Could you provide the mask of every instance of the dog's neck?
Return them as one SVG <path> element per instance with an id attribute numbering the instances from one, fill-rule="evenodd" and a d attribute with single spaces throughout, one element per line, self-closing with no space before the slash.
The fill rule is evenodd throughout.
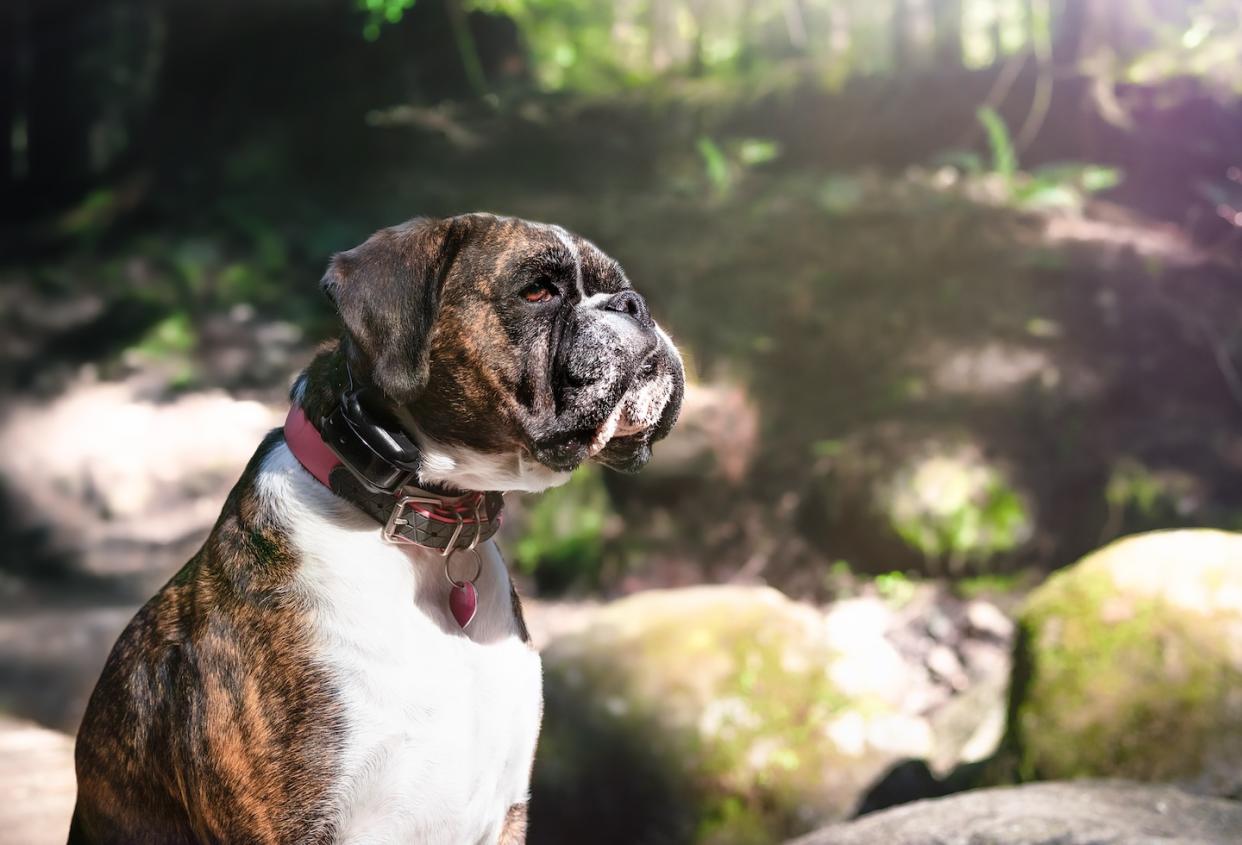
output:
<path id="1" fill-rule="evenodd" d="M 415 448 L 403 452 L 400 463 L 390 462 L 370 433 L 361 433 L 358 424 L 340 407 L 316 423 L 311 421 L 301 405 L 293 403 L 284 426 L 284 440 L 291 454 L 319 483 L 378 522 L 384 541 L 396 545 L 409 545 L 437 551 L 444 563 L 446 577 L 453 585 L 449 598 L 450 613 L 464 630 L 474 618 L 478 602 L 478 591 L 474 582 L 478 575 L 455 578 L 450 566 L 454 553 L 461 550 L 474 551 L 500 529 L 504 503 L 500 493 L 467 492 L 459 495 L 413 487 L 420 455 Z"/>
<path id="2" fill-rule="evenodd" d="M 417 420 L 407 422 L 404 428 L 417 445 L 421 454 L 417 482 L 424 488 L 466 492 L 501 491 L 540 492 L 568 481 L 571 473 L 551 470 L 520 449 L 504 454 L 483 453 L 466 446 L 442 441 L 419 426 Z M 325 345 L 295 382 L 291 394 L 292 404 L 301 406 L 310 420 L 319 420 L 330 414 L 338 404 L 342 393 L 352 387 L 344 344 L 338 340 Z"/>
<path id="3" fill-rule="evenodd" d="M 383 537 L 390 542 L 410 544 L 443 551 L 446 555 L 459 548 L 473 548 L 499 530 L 503 504 L 500 493 L 492 493 L 420 488 L 417 470 L 422 458 L 416 447 L 400 433 L 387 431 L 366 416 L 357 418 L 343 404 L 314 421 L 296 400 L 289 411 L 283 431 L 286 445 L 305 469 L 320 483 L 383 525 Z M 395 444 L 399 447 L 399 458 L 389 448 Z"/>

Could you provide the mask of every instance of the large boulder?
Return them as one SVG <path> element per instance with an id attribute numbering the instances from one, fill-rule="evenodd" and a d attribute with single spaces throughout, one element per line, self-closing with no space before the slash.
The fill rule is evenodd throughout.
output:
<path id="1" fill-rule="evenodd" d="M 974 791 L 940 799 L 919 802 L 871 815 L 850 823 L 833 826 L 797 840 L 793 845 L 1125 845 L 1132 843 L 1177 843 L 1181 845 L 1234 845 L 1242 834 L 1242 804 L 1190 795 L 1175 788 L 1113 781 L 1046 783 Z"/>
<path id="2" fill-rule="evenodd" d="M 869 788 L 898 760 L 933 757 L 937 744 L 931 725 L 912 701 L 912 672 L 927 674 L 922 665 L 911 667 L 886 636 L 895 616 L 881 601 L 862 599 L 840 602 L 825 612 L 763 587 L 720 586 L 646 592 L 601 608 L 579 632 L 556 639 L 545 652 L 546 718 L 535 770 L 531 825 L 531 842 L 656 843 L 767 843 L 852 815 Z"/>
<path id="3" fill-rule="evenodd" d="M 1113 543 L 1053 577 L 1031 595 L 1020 615 L 1021 627 L 1010 706 L 1009 759 L 1021 778 L 1121 777 L 1146 781 L 1175 781 L 1199 791 L 1232 797 L 1242 796 L 1242 535 L 1210 530 L 1179 530 L 1138 535 Z"/>

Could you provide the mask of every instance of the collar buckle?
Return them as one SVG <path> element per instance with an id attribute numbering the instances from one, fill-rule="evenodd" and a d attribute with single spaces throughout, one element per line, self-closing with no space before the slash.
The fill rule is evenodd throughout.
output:
<path id="1" fill-rule="evenodd" d="M 402 496 L 397 501 L 382 531 L 383 540 L 393 544 L 424 545 L 400 532 L 400 528 L 413 527 L 412 521 L 406 518 L 406 513 L 410 506 L 416 504 L 422 504 L 434 507 L 441 504 L 440 500 L 431 498 L 412 496 Z M 454 542 L 461 528 L 460 516 L 457 530 L 454 535 Z"/>
<path id="2" fill-rule="evenodd" d="M 384 540 L 392 544 L 414 545 L 439 551 L 446 558 L 461 547 L 474 551 L 483 540 L 495 533 L 498 523 L 498 515 L 488 511 L 486 496 L 474 493 L 473 505 L 466 505 L 473 510 L 472 518 L 467 520 L 465 508 L 446 508 L 443 499 L 414 495 L 405 495 L 398 498 L 383 527 L 382 534 Z M 459 545 L 464 530 L 467 525 L 473 526 L 473 534 Z"/>

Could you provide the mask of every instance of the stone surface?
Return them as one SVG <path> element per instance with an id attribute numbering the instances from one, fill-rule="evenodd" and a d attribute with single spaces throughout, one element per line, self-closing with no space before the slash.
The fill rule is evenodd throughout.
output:
<path id="1" fill-rule="evenodd" d="M 899 604 L 864 596 L 821 609 L 793 602 L 769 589 L 731 587 L 653 592 L 610 604 L 528 600 L 525 611 L 537 646 L 549 654 L 548 711 L 540 750 L 531 842 L 768 842 L 852 813 L 883 777 L 889 784 L 877 805 L 943 792 L 938 779 L 960 761 L 984 757 L 994 749 L 1008 663 L 1004 616 L 922 586 Z M 72 732 L 107 651 L 135 608 L 69 605 L 52 609 L 10 609 L 0 616 L 0 709 Z M 40 753 L 0 754 L 0 795 L 27 788 L 26 772 L 37 774 L 38 798 L 0 818 L 0 842 L 40 842 L 29 832 L 48 831 L 49 841 L 60 841 L 72 799 L 73 779 L 69 737 L 14 722 L 20 734 L 0 727 L 0 736 L 41 737 Z M 929 653 L 951 649 L 971 679 L 966 691 L 956 692 L 927 669 Z M 890 779 L 893 767 L 912 755 L 928 759 L 920 778 Z M 597 828 L 589 838 L 572 834 L 576 823 Z M 984 616 L 992 633 L 972 633 Z M 830 766 L 829 775 L 817 781 L 815 766 Z M 24 838 L 4 839 L 11 827 Z"/>
<path id="2" fill-rule="evenodd" d="M 1127 845 L 1167 843 L 1182 845 L 1232 845 L 1242 840 L 1242 804 L 1190 795 L 1173 787 L 1110 781 L 1080 781 L 1063 783 L 1044 783 L 974 791 L 940 799 L 922 801 L 867 816 L 852 822 L 828 827 L 788 845 Z"/>
<path id="3" fill-rule="evenodd" d="M 0 841 L 0 845 L 50 845 L 64 842 L 75 797 L 75 782 L 73 766 L 73 743 L 70 737 L 0 714 Z"/>
<path id="4" fill-rule="evenodd" d="M 1021 778 L 1123 777 L 1142 781 L 1175 781 L 1198 791 L 1233 797 L 1242 796 L 1242 535 L 1206 530 L 1180 530 L 1139 535 L 1115 542 L 1050 579 L 1032 594 L 1019 616 L 1021 625 L 1010 729 L 1010 750 Z"/>
<path id="5" fill-rule="evenodd" d="M 545 650 L 546 712 L 532 800 L 531 842 L 698 842 L 725 845 L 770 842 L 853 814 L 869 791 L 898 762 L 912 758 L 957 761 L 978 727 L 946 723 L 942 737 L 934 716 L 956 693 L 924 665 L 932 650 L 953 651 L 953 636 L 937 642 L 927 634 L 927 617 L 940 609 L 934 601 L 919 599 L 900 611 L 874 597 L 841 601 L 824 610 L 792 601 L 769 588 L 729 586 L 650 591 L 604 606 Z M 955 668 L 977 696 L 967 707 L 982 724 L 988 711 L 1002 712 L 1003 683 L 981 684 L 954 655 Z M 965 629 L 965 610 L 959 625 L 947 620 L 945 628 Z"/>
<path id="6" fill-rule="evenodd" d="M 678 481 L 742 483 L 755 455 L 759 433 L 758 414 L 743 387 L 725 382 L 714 384 L 690 382 L 686 386 L 678 423 L 653 454 L 650 464 L 632 481 L 636 485 L 658 486 Z"/>
<path id="7" fill-rule="evenodd" d="M 12 403 L 0 425 L 0 482 L 22 494 L 13 507 L 19 520 L 32 523 L 31 533 L 48 534 L 55 551 L 69 558 L 73 569 L 101 576 L 159 574 L 158 584 L 187 559 L 218 517 L 223 500 L 264 435 L 282 422 L 282 410 L 251 400 L 239 400 L 219 391 L 190 392 L 168 398 L 138 377 L 125 382 L 100 382 L 86 376 L 49 402 L 30 400 Z M 38 567 L 34 563 L 19 562 L 10 568 L 19 572 Z M 33 559 L 33 552 L 22 548 L 17 553 Z"/>

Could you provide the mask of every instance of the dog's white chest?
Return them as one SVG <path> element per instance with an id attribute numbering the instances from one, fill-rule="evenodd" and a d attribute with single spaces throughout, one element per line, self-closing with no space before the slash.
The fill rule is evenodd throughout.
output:
<path id="1" fill-rule="evenodd" d="M 338 510 L 308 519 L 308 513 L 297 514 L 291 536 L 302 560 L 298 581 L 310 601 L 312 631 L 318 654 L 314 656 L 333 676 L 344 704 L 345 737 L 337 785 L 338 841 L 345 843 L 443 843 L 447 845 L 495 845 L 509 807 L 526 799 L 541 714 L 541 669 L 538 654 L 520 638 L 505 567 L 491 542 L 481 546 L 478 613 L 465 632 L 456 624 L 448 609 L 449 584 L 436 553 L 384 544 L 375 525 Z M 319 495 L 322 489 L 304 488 L 294 471 L 284 475 L 311 498 L 309 511 L 321 502 L 336 510 L 336 503 Z M 457 576 L 472 574 L 475 564 L 466 552 L 453 565 Z"/>
<path id="2" fill-rule="evenodd" d="M 338 628 L 322 631 L 328 644 L 325 657 L 341 675 L 348 728 L 342 767 L 340 841 L 348 843 L 480 843 L 495 845 L 509 806 L 525 801 L 540 719 L 540 667 L 538 655 L 513 633 L 488 642 L 476 642 L 457 633 L 447 633 L 425 618 L 385 626 L 372 637 L 349 635 Z M 373 606 L 362 610 L 376 623 L 390 614 Z M 412 600 L 406 592 L 406 615 L 410 617 Z"/>

